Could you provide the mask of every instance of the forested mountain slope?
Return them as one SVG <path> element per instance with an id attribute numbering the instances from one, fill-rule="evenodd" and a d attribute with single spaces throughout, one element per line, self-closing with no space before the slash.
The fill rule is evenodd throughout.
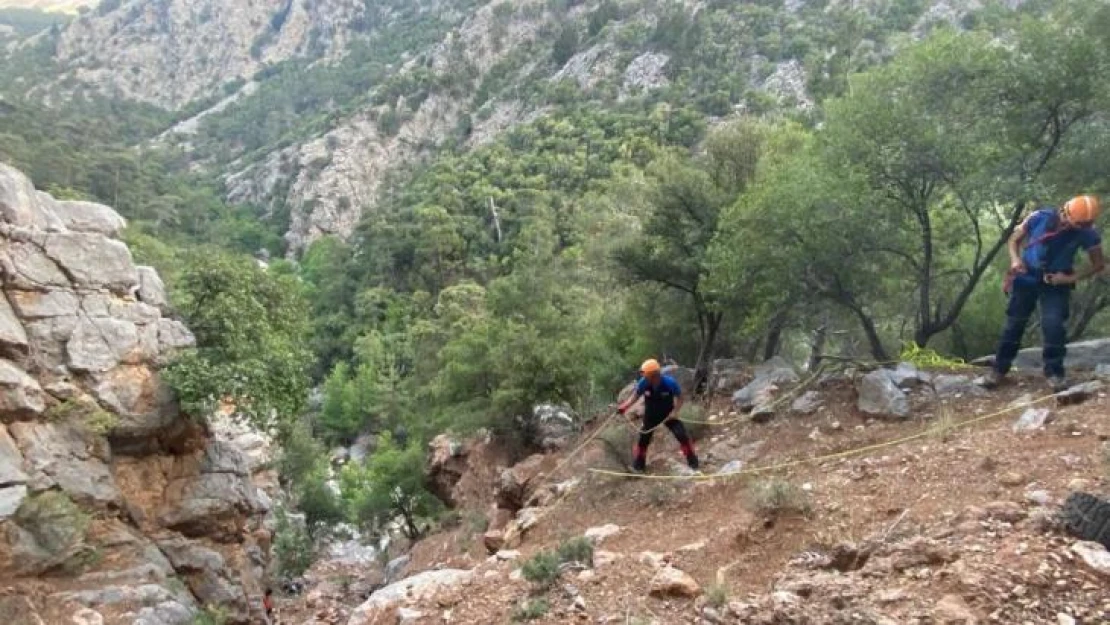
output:
<path id="1" fill-rule="evenodd" d="M 283 0 L 238 3 L 111 1 L 79 17 L 62 30 L 37 37 L 14 48 L 7 98 L 79 107 L 83 97 L 105 97 L 162 108 L 160 144 L 185 149 L 187 162 L 226 184 L 229 201 L 258 205 L 298 252 L 320 234 L 350 235 L 361 214 L 379 204 L 381 183 L 416 158 L 483 143 L 510 127 L 571 102 L 624 107 L 644 115 L 660 102 L 710 119 L 742 111 L 761 113 L 776 109 L 811 111 L 814 100 L 843 92 L 848 72 L 876 63 L 906 35 L 916 38 L 937 24 L 961 23 L 969 11 L 943 3 L 731 2 L 679 3 L 663 0 L 486 2 L 479 0 L 431 1 L 333 0 L 323 3 Z"/>

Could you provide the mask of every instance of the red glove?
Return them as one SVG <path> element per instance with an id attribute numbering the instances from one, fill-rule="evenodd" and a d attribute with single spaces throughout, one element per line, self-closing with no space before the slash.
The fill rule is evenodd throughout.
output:
<path id="1" fill-rule="evenodd" d="M 624 405 L 619 405 L 617 408 L 617 413 L 621 415 L 625 415 L 628 409 L 628 407 Z"/>

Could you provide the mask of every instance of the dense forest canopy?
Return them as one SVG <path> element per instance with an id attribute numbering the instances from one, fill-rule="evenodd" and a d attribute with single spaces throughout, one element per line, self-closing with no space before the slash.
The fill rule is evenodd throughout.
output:
<path id="1" fill-rule="evenodd" d="M 539 8 L 549 33 L 481 67 L 459 54 L 459 66 L 436 72 L 429 48 L 458 25 L 445 14 L 393 6 L 335 63 L 298 58 L 269 66 L 253 78 L 260 86 L 231 106 L 205 117 L 188 144 L 153 140 L 170 127 L 243 87 L 235 80 L 211 100 L 175 112 L 86 92 L 44 107 L 34 93 L 0 90 L 0 158 L 26 171 L 40 187 L 61 196 L 91 198 L 113 205 L 132 221 L 129 236 L 134 252 L 168 276 L 181 313 L 198 334 L 199 349 L 171 366 L 169 376 L 192 411 L 204 412 L 216 397 L 237 397 L 245 415 L 280 432 L 287 444 L 283 470 L 293 500 L 312 512 L 312 529 L 345 518 L 373 530 L 400 514 L 412 535 L 438 505 L 411 476 L 428 438 L 447 428 L 464 434 L 484 427 L 527 448 L 537 443 L 528 424 L 534 405 L 553 401 L 586 414 L 609 401 L 645 356 L 670 357 L 705 374 L 713 358 L 785 355 L 798 362 L 834 355 L 889 360 L 910 343 L 966 359 L 991 351 L 1006 305 L 998 285 L 1006 266 L 1003 244 L 1029 211 L 1079 193 L 1106 193 L 1110 171 L 1110 7 L 1099 1 L 1026 2 L 1019 11 L 990 3 L 952 25 L 919 27 L 928 2 L 906 0 L 853 9 L 857 3 L 708 2 L 693 14 L 680 3 L 646 0 L 549 3 Z M 257 205 L 229 203 L 223 168 L 255 161 L 371 110 L 378 137 L 391 137 L 428 97 L 458 101 L 466 114 L 422 159 L 391 172 L 350 238 L 321 236 L 302 255 L 262 267 L 245 256 L 283 257 L 290 209 L 281 198 Z M 618 80 L 581 81 L 552 73 L 599 44 L 624 65 L 646 53 L 667 55 L 665 86 L 626 93 Z M 366 465 L 346 470 L 341 503 L 325 487 L 324 445 L 349 444 L 366 432 L 381 435 L 382 446 Z M 1110 330 L 1110 288 L 1103 277 L 1079 287 L 1069 328 L 1075 339 Z M 54 72 L 49 37 L 12 51 L 0 79 L 25 86 L 28 75 Z M 536 113 L 481 144 L 469 142 L 473 129 L 509 101 Z M 783 62 L 799 69 L 806 102 L 773 96 L 761 85 Z M 487 27 L 509 31 L 520 10 L 503 3 Z M 323 389 L 319 407 L 304 410 L 310 387 Z M 460 15 L 478 3 L 458 2 Z"/>

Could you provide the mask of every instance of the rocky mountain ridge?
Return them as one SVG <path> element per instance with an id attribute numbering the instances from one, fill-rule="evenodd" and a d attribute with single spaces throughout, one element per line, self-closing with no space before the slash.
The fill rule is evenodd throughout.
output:
<path id="1" fill-rule="evenodd" d="M 62 623 L 81 615 L 84 621 L 154 625 L 190 623 L 200 607 L 210 603 L 227 607 L 234 622 L 247 623 L 255 611 L 270 545 L 264 522 L 270 499 L 253 481 L 265 482 L 264 468 L 230 437 L 219 438 L 180 413 L 170 392 L 159 378 L 158 368 L 178 350 L 194 345 L 193 334 L 172 315 L 162 282 L 154 269 L 134 265 L 129 248 L 118 238 L 126 223 L 114 210 L 99 204 L 58 200 L 39 191 L 18 171 L 0 164 L 0 388 L 0 585 L 16 592 L 0 598 L 3 613 L 20 612 L 29 623 Z"/>
<path id="2" fill-rule="evenodd" d="M 378 207 L 390 192 L 391 179 L 448 150 L 476 148 L 560 105 L 559 89 L 573 84 L 578 100 L 610 107 L 660 98 L 674 105 L 711 96 L 703 90 L 720 89 L 729 106 L 713 105 L 710 119 L 771 104 L 804 112 L 814 104 L 813 86 L 842 44 L 837 30 L 857 19 L 872 29 L 898 28 L 918 37 L 933 24 L 956 24 L 980 3 L 929 2 L 883 27 L 873 25 L 890 8 L 883 4 L 768 2 L 738 9 L 719 3 L 673 3 L 656 0 L 593 0 L 565 3 L 494 0 L 359 1 L 257 0 L 241 3 L 130 0 L 103 6 L 73 21 L 55 39 L 50 57 L 58 78 L 24 86 L 36 97 L 57 103 L 87 92 L 158 106 L 181 115 L 158 142 L 185 150 L 196 168 L 220 175 L 231 201 L 263 207 L 271 220 L 288 223 L 286 239 L 294 255 L 323 234 L 350 236 L 361 215 Z M 729 67 L 719 69 L 720 83 L 658 96 L 691 70 L 672 50 L 689 32 L 709 32 L 706 49 L 719 48 Z M 283 91 L 296 91 L 297 76 L 316 79 L 330 73 L 367 84 L 364 91 L 331 96 L 328 84 L 296 98 L 314 103 L 285 121 L 270 120 L 267 104 Z M 822 62 L 783 51 L 778 43 L 810 28 L 816 37 L 832 37 Z M 869 33 L 853 43 L 852 61 L 862 66 L 879 60 L 888 44 L 874 41 Z M 738 34 L 763 41 L 728 44 Z M 265 135 L 256 141 L 237 136 L 252 133 Z M 265 129 L 287 124 L 285 131 Z"/>

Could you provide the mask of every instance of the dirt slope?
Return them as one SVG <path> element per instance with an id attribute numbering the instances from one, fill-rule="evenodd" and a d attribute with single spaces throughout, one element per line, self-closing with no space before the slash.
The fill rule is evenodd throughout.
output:
<path id="1" fill-rule="evenodd" d="M 1071 547 L 1077 542 L 1052 527 L 1053 512 L 1073 488 L 1105 494 L 1107 470 L 1102 443 L 1110 436 L 1110 413 L 1105 392 L 1078 406 L 1052 407 L 1054 419 L 1043 430 L 1018 434 L 1011 428 L 1021 410 L 959 430 L 943 426 L 996 412 L 1024 393 L 1044 394 L 1039 382 L 1030 379 L 987 396 L 929 405 L 935 419 L 892 422 L 867 420 L 854 409 L 851 388 L 826 391 L 826 408 L 814 416 L 785 415 L 763 426 L 745 422 L 714 430 L 699 444 L 709 474 L 717 470 L 731 450 L 746 450 L 746 468 L 829 454 L 927 432 L 919 439 L 858 455 L 765 474 L 710 480 L 631 479 L 591 474 L 586 469 L 606 465 L 605 453 L 591 447 L 552 480 L 582 479 L 570 494 L 543 511 L 541 520 L 525 534 L 515 561 L 487 556 L 476 528 L 464 523 L 454 531 L 431 537 L 414 547 L 408 574 L 443 567 L 474 569 L 471 583 L 409 606 L 406 623 L 508 623 L 522 603 L 543 597 L 550 607 L 536 623 L 1110 623 L 1110 579 L 1084 565 Z M 600 542 L 591 571 L 567 570 L 549 590 L 540 591 L 514 571 L 522 562 L 592 528 L 611 523 L 620 531 Z M 312 610 L 295 601 L 282 623 L 345 622 L 351 599 L 317 593 Z M 665 575 L 660 560 L 690 575 L 700 588 L 693 596 L 650 596 L 651 586 Z M 665 435 L 654 446 L 649 474 L 669 475 L 678 456 L 677 445 Z M 395 616 L 374 622 L 398 622 Z"/>

